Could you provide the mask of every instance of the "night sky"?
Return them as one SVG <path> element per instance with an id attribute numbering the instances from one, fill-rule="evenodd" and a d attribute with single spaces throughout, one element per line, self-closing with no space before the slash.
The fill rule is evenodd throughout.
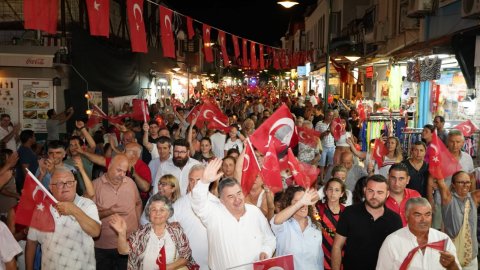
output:
<path id="1" fill-rule="evenodd" d="M 224 0 L 165 0 L 166 5 L 174 10 L 215 27 L 239 36 L 264 44 L 274 46 L 281 46 L 280 39 L 286 32 L 288 27 L 289 21 L 303 16 L 304 12 L 308 5 L 317 2 L 314 0 L 299 0 L 300 4 L 288 9 L 284 8 L 275 2 L 277 0 L 240 0 L 236 1 Z"/>

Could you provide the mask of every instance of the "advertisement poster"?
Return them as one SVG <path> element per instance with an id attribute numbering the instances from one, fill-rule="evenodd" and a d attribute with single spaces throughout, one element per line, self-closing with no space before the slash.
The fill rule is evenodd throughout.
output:
<path id="1" fill-rule="evenodd" d="M 24 80 L 18 80 L 19 84 L 19 105 L 20 111 L 19 116 L 22 129 L 31 129 L 38 133 L 46 133 L 46 120 L 48 119 L 47 112 L 50 109 L 55 108 L 54 97 L 54 90 L 52 80 Z"/>
<path id="2" fill-rule="evenodd" d="M 18 107 L 19 101 L 18 86 L 18 78 L 0 78 L 0 114 L 9 114 L 13 124 L 17 124 L 19 121 L 19 111 Z"/>

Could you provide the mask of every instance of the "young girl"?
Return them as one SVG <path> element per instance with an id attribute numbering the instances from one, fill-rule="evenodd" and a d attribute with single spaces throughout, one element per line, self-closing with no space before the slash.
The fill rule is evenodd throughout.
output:
<path id="1" fill-rule="evenodd" d="M 196 152 L 193 158 L 201 162 L 205 165 L 210 161 L 214 159 L 216 157 L 215 156 L 212 150 L 212 144 L 210 138 L 206 137 L 205 137 L 201 139 L 200 144 L 200 152 Z"/>
<path id="2" fill-rule="evenodd" d="M 227 154 L 228 150 L 232 148 L 237 148 L 241 154 L 242 150 L 243 151 L 244 146 L 242 141 L 240 137 L 239 138 L 240 133 L 238 131 L 238 127 L 235 125 L 231 125 L 231 130 L 230 128 L 229 136 L 225 143 L 224 150 L 224 155 L 227 156 Z"/>
<path id="3" fill-rule="evenodd" d="M 324 269 L 331 269 L 331 251 L 336 231 L 336 227 L 341 213 L 344 211 L 345 207 L 343 204 L 347 199 L 344 182 L 340 179 L 336 178 L 332 178 L 324 185 L 324 199 L 316 204 L 316 208 L 318 212 L 318 218 L 322 227 L 322 234 L 323 236 L 322 247 L 324 255 Z"/>

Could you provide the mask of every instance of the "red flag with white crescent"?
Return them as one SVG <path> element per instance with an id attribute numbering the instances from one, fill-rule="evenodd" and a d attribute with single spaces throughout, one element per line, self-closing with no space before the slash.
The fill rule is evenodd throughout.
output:
<path id="1" fill-rule="evenodd" d="M 270 142 L 275 141 L 276 148 L 278 153 L 285 150 L 288 147 L 294 147 L 298 142 L 298 135 L 295 126 L 292 114 L 286 105 L 284 104 L 276 110 L 273 114 L 261 124 L 250 137 L 251 142 L 260 153 L 264 154 L 267 152 Z"/>
<path id="2" fill-rule="evenodd" d="M 243 63 L 243 67 L 249 67 L 249 63 L 247 51 L 247 41 L 246 39 L 242 39 L 242 53 Z"/>
<path id="3" fill-rule="evenodd" d="M 255 42 L 251 41 L 250 42 L 250 54 L 251 68 L 253 69 L 257 69 L 258 65 L 257 63 L 256 52 L 256 47 Z"/>
<path id="4" fill-rule="evenodd" d="M 288 164 L 290 168 L 293 177 L 296 184 L 302 186 L 307 189 L 311 187 L 316 181 L 316 179 L 319 173 L 319 169 L 311 165 L 298 161 L 292 152 L 291 148 L 288 148 Z"/>
<path id="5" fill-rule="evenodd" d="M 429 158 L 428 162 L 429 166 L 429 172 L 434 178 L 439 179 L 443 179 L 454 174 L 456 172 L 463 169 L 462 168 L 459 162 L 448 150 L 441 140 L 440 140 L 437 135 L 435 131 L 432 135 L 432 140 L 427 149 L 427 154 Z"/>
<path id="6" fill-rule="evenodd" d="M 88 14 L 89 22 L 90 34 L 93 36 L 102 36 L 109 37 L 110 9 L 110 0 L 87 0 L 86 2 Z"/>
<path id="7" fill-rule="evenodd" d="M 199 116 L 197 120 L 197 127 L 201 128 L 202 127 L 201 123 L 207 123 L 207 127 L 210 129 L 216 129 L 223 130 L 227 132 L 231 129 L 228 124 L 228 118 L 217 105 L 210 102 L 205 102 L 199 110 Z"/>
<path id="8" fill-rule="evenodd" d="M 470 119 L 468 120 L 463 122 L 454 127 L 455 129 L 460 130 L 465 137 L 470 137 L 474 132 L 478 130 L 478 128 Z"/>
<path id="9" fill-rule="evenodd" d="M 259 261 L 253 263 L 253 269 L 256 270 L 264 270 L 268 269 L 283 270 L 294 270 L 294 264 L 293 255 L 283 255 L 285 256 L 281 256 L 268 259 Z"/>
<path id="10" fill-rule="evenodd" d="M 240 56 L 240 52 L 238 40 L 238 37 L 234 35 L 232 35 L 232 40 L 234 48 L 234 55 L 237 60 Z"/>
<path id="11" fill-rule="evenodd" d="M 58 8 L 58 0 L 24 0 L 23 3 L 24 26 L 26 30 L 27 29 L 41 30 L 51 34 L 57 34 Z"/>
<path id="12" fill-rule="evenodd" d="M 313 129 L 308 128 L 304 127 L 297 127 L 299 142 L 310 146 L 314 148 L 318 146 L 320 136 L 320 132 Z"/>
<path id="13" fill-rule="evenodd" d="M 132 52 L 140 52 L 145 53 L 149 50 L 147 48 L 145 26 L 143 16 L 143 0 L 127 0 L 126 4 L 127 8 L 127 14 L 129 26 L 131 43 L 132 48 Z"/>
<path id="14" fill-rule="evenodd" d="M 336 142 L 337 141 L 338 141 L 342 135 L 343 135 L 346 133 L 345 124 L 342 123 L 342 119 L 340 118 L 336 118 L 332 120 L 330 127 L 332 134 Z"/>
<path id="15" fill-rule="evenodd" d="M 143 99 L 133 99 L 132 102 L 132 112 L 130 116 L 133 119 L 137 121 L 142 121 L 146 122 L 150 121 L 148 106 L 147 102 Z"/>
<path id="16" fill-rule="evenodd" d="M 259 44 L 259 66 L 261 70 L 264 70 L 265 68 L 264 53 L 264 49 L 263 44 Z"/>
<path id="17" fill-rule="evenodd" d="M 242 170 L 241 184 L 244 195 L 248 195 L 253 185 L 260 170 L 260 169 L 256 160 L 256 157 L 250 142 L 247 138 L 245 145 L 245 151 Z"/>
<path id="18" fill-rule="evenodd" d="M 219 30 L 219 34 L 218 36 L 219 42 L 221 49 L 223 58 L 224 66 L 224 67 L 228 67 L 230 65 L 227 51 L 226 46 L 226 36 L 224 31 Z"/>
<path id="19" fill-rule="evenodd" d="M 173 33 L 172 28 L 172 14 L 173 14 L 172 10 L 160 5 L 159 9 L 160 21 L 160 29 L 161 37 L 163 52 L 164 57 L 172 58 L 176 57 L 175 49 L 175 45 Z"/>
<path id="20" fill-rule="evenodd" d="M 383 162 L 384 156 L 388 154 L 388 150 L 384 143 L 381 139 L 376 139 L 372 153 L 372 157 L 376 162 L 378 166 L 378 168 L 383 167 Z"/>
<path id="21" fill-rule="evenodd" d="M 194 36 L 195 34 L 193 26 L 193 20 L 192 18 L 187 16 L 187 25 L 188 39 L 191 40 Z"/>
<path id="22" fill-rule="evenodd" d="M 275 142 L 271 142 L 268 150 L 263 159 L 263 163 L 261 168 L 261 172 L 263 183 L 273 192 L 271 193 L 276 193 L 282 191 L 283 187 L 282 180 L 280 172 L 280 167 L 278 158 L 275 147 Z"/>
<path id="23" fill-rule="evenodd" d="M 205 59 L 208 63 L 212 63 L 213 61 L 213 54 L 211 44 L 211 37 L 210 39 L 211 33 L 211 28 L 209 25 L 203 24 L 203 39 Z"/>
<path id="24" fill-rule="evenodd" d="M 50 208 L 51 205 L 55 205 L 57 202 L 44 186 L 40 183 L 30 171 L 28 171 L 25 177 L 24 185 L 21 197 L 17 209 L 15 217 L 15 223 L 32 227 L 44 232 L 53 232 L 55 229 L 55 224 Z"/>

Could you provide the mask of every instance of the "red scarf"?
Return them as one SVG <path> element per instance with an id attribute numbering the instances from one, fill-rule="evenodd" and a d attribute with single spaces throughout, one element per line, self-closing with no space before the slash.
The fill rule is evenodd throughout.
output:
<path id="1" fill-rule="evenodd" d="M 407 270 L 410 263 L 417 251 L 426 247 L 429 247 L 438 250 L 445 250 L 447 239 L 444 239 L 439 241 L 431 243 L 428 243 L 414 248 L 409 252 L 407 256 L 404 260 L 399 269 L 400 270 Z"/>
<path id="2" fill-rule="evenodd" d="M 157 258 L 156 263 L 160 270 L 166 270 L 166 258 L 165 245 L 160 249 L 159 256 Z"/>

